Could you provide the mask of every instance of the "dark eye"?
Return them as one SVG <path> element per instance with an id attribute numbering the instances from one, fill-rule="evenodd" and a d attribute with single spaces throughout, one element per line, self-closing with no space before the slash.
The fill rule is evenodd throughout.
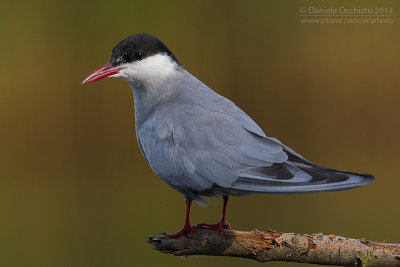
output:
<path id="1" fill-rule="evenodd" d="M 122 55 L 122 59 L 126 62 L 130 62 L 132 59 L 132 57 L 130 53 L 125 53 Z"/>
<path id="2" fill-rule="evenodd" d="M 135 59 L 138 60 L 142 60 L 144 58 L 144 54 L 145 53 L 139 52 L 135 54 Z"/>

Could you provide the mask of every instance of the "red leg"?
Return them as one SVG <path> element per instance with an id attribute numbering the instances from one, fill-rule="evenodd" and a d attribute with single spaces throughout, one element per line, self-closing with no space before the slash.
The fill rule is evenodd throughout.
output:
<path id="1" fill-rule="evenodd" d="M 208 227 L 218 229 L 231 229 L 230 224 L 226 221 L 225 220 L 225 216 L 228 199 L 228 196 L 223 196 L 223 200 L 224 202 L 223 204 L 222 215 L 218 223 L 214 224 L 209 224 L 203 223 L 196 225 L 196 229 L 198 227 Z"/>
<path id="2" fill-rule="evenodd" d="M 169 233 L 163 232 L 162 234 L 169 237 L 177 237 L 182 235 L 193 230 L 195 228 L 191 226 L 190 225 L 189 218 L 191 203 L 193 202 L 190 200 L 186 200 L 186 214 L 184 226 L 183 225 L 182 229 L 177 232 L 173 233 Z"/>

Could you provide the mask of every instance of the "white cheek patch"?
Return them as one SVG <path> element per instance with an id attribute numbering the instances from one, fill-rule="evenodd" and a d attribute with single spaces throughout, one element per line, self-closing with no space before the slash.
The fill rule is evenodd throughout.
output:
<path id="1" fill-rule="evenodd" d="M 122 65 L 123 69 L 118 73 L 111 77 L 118 77 L 124 79 L 128 81 L 139 81 L 147 83 L 158 83 L 163 81 L 167 78 L 172 76 L 179 71 L 177 69 L 177 64 L 171 60 L 169 56 L 165 54 L 155 54 L 157 55 L 150 56 L 138 61 L 133 62 Z"/>

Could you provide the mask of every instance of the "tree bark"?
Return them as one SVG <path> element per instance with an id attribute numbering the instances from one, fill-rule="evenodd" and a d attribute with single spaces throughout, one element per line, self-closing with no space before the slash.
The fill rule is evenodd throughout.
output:
<path id="1" fill-rule="evenodd" d="M 353 239 L 332 235 L 314 234 L 310 235 L 306 234 L 282 233 L 271 230 L 263 231 L 256 230 L 251 232 L 228 230 L 218 230 L 207 228 L 199 228 L 191 232 L 176 238 L 171 238 L 161 235 L 150 236 L 147 242 L 154 245 L 155 249 L 165 253 L 170 253 L 177 256 L 204 255 L 240 257 L 255 260 L 261 262 L 276 261 L 300 262 L 313 264 L 347 266 L 400 266 L 400 244 L 391 244 L 375 242 L 362 239 Z"/>

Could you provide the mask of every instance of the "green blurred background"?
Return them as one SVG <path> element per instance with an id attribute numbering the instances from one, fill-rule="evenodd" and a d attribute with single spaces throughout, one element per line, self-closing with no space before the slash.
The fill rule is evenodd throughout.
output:
<path id="1" fill-rule="evenodd" d="M 187 69 L 217 92 L 231 99 L 259 123 L 268 135 L 275 137 L 314 162 L 334 168 L 374 174 L 377 182 L 369 186 L 343 192 L 296 195 L 256 195 L 230 199 L 227 218 L 234 229 L 245 230 L 270 228 L 281 231 L 308 233 L 322 232 L 389 242 L 400 242 L 398 205 L 399 201 L 400 95 L 400 47 L 400 1 L 104 1 L 16 1 L 1 2 L 0 15 L 1 43 L 0 85 L 0 266 L 244 266 L 256 266 L 255 262 L 232 258 L 212 257 L 179 258 L 154 251 L 145 241 L 147 236 L 165 231 L 176 231 L 182 226 L 184 215 L 184 198 L 163 183 L 152 173 L 139 152 L 134 131 L 133 92 L 123 80 L 107 79 L 85 86 L 79 84 L 89 73 L 107 62 L 112 48 L 118 41 L 136 32 L 151 33 L 164 41 Z M 356 6 L 372 8 L 385 5 L 394 9 L 394 24 L 300 24 L 299 10 L 301 6 Z M 208 208 L 193 205 L 192 223 L 213 222 L 220 218 L 221 200 L 213 200 Z M 297 264 L 269 263 L 269 266 L 293 266 Z"/>

